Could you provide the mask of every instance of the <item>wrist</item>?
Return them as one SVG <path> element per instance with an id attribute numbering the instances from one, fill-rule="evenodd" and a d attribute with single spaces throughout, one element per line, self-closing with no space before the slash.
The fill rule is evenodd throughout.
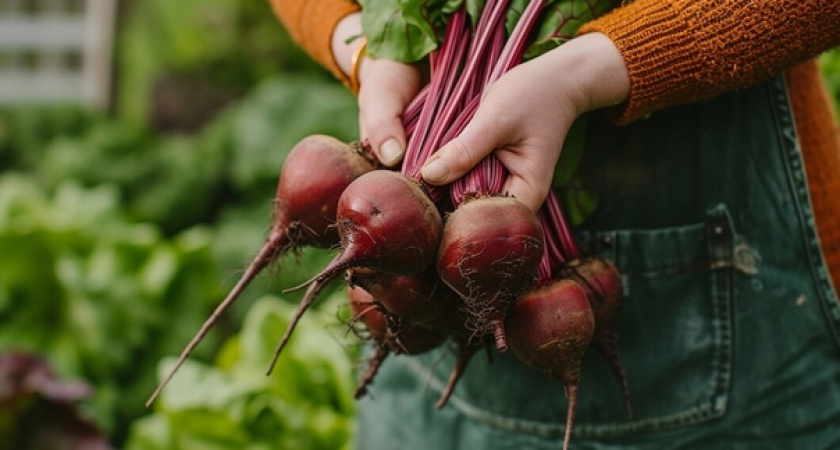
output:
<path id="1" fill-rule="evenodd" d="M 577 113 L 581 114 L 588 111 L 618 105 L 629 99 L 630 87 L 630 79 L 623 57 L 610 39 L 601 33 L 588 33 L 575 38 L 546 54 L 546 64 L 550 65 L 546 72 L 551 74 L 553 90 L 563 97 L 572 98 Z"/>
<path id="2" fill-rule="evenodd" d="M 360 50 L 364 44 L 362 24 L 361 23 L 361 13 L 357 12 L 346 16 L 337 23 L 332 36 L 331 46 L 334 60 L 345 76 L 347 81 L 353 77 L 354 72 L 357 74 L 363 59 Z"/>

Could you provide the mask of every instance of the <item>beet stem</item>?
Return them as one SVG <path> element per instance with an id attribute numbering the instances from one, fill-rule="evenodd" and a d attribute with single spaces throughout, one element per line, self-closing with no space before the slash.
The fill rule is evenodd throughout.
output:
<path id="1" fill-rule="evenodd" d="M 205 337 L 221 316 L 238 298 L 245 289 L 267 265 L 277 258 L 277 256 L 288 248 L 287 242 L 288 236 L 284 229 L 280 230 L 273 229 L 257 254 L 252 260 L 241 277 L 222 302 L 218 305 L 180 355 L 175 365 L 151 395 L 145 404 L 146 408 L 151 405 L 170 381 L 189 355 Z"/>

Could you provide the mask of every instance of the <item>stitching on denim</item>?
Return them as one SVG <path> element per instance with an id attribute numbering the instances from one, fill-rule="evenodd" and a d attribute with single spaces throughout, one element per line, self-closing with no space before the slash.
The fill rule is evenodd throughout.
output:
<path id="1" fill-rule="evenodd" d="M 733 270 L 714 270 L 711 275 L 714 288 L 710 294 L 716 298 L 712 303 L 715 309 L 713 316 L 717 324 L 715 328 L 718 332 L 717 341 L 714 347 L 718 366 L 717 373 L 716 387 L 712 396 L 713 409 L 716 418 L 722 416 L 726 410 L 733 372 L 733 354 L 734 340 L 733 295 L 734 277 Z M 707 213 L 710 217 L 708 245 L 710 253 L 715 255 L 717 259 L 734 261 L 734 239 L 736 232 L 731 216 L 723 204 L 717 206 Z M 726 224 L 719 233 L 721 224 Z"/>
<path id="2" fill-rule="evenodd" d="M 585 437 L 616 437 L 642 431 L 651 431 L 696 424 L 722 416 L 726 412 L 721 398 L 713 398 L 709 401 L 674 414 L 658 416 L 627 424 L 604 424 L 592 425 L 581 423 L 575 424 L 573 435 Z M 486 425 L 513 432 L 533 434 L 540 437 L 553 438 L 562 437 L 565 431 L 565 425 L 561 419 L 556 422 L 540 422 L 515 418 L 491 413 L 476 407 L 454 392 L 448 401 L 448 406 L 456 409 L 467 418 Z M 436 376 L 416 358 L 396 358 L 397 362 L 419 379 L 426 380 L 426 386 L 440 394 L 444 388 L 444 382 Z"/>
<path id="3" fill-rule="evenodd" d="M 808 266 L 829 328 L 832 333 L 836 345 L 840 348 L 840 303 L 828 271 L 819 241 L 808 188 L 806 169 L 802 157 L 786 83 L 784 75 L 780 75 L 772 80 L 769 85 L 779 132 L 779 139 L 784 163 L 800 220 L 801 236 L 809 257 Z"/>

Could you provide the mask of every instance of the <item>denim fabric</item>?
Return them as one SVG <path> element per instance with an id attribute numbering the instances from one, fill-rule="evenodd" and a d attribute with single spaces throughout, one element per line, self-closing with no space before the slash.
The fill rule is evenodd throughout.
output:
<path id="1" fill-rule="evenodd" d="M 805 174 L 783 78 L 779 78 L 705 102 L 668 109 L 630 126 L 614 127 L 604 119 L 594 118 L 581 173 L 600 196 L 597 212 L 576 234 L 579 243 L 588 253 L 605 255 L 615 261 L 623 275 L 625 299 L 616 322 L 635 415 L 633 422 L 627 420 L 618 386 L 601 356 L 593 351 L 584 361 L 572 449 L 840 449 L 840 307 L 821 254 L 809 200 Z M 454 362 L 451 348 L 416 357 L 391 357 L 379 372 L 367 398 L 360 401 L 356 450 L 559 449 L 564 429 L 566 403 L 560 383 L 524 366 L 512 354 L 494 354 L 491 362 L 477 354 L 446 407 L 435 411 L 434 404 Z"/>

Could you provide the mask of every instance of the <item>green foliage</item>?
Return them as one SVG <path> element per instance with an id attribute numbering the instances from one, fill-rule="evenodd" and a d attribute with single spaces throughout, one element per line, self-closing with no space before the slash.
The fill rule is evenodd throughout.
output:
<path id="1" fill-rule="evenodd" d="M 119 201 L 132 220 L 156 223 L 168 236 L 197 223 L 212 223 L 225 206 L 235 206 L 256 201 L 268 203 L 273 195 L 279 170 L 289 150 L 303 136 L 318 133 L 329 134 L 347 141 L 357 138 L 356 99 L 339 84 L 310 78 L 287 76 L 268 78 L 235 105 L 229 108 L 195 136 L 152 136 L 142 128 L 120 119 L 108 117 L 65 106 L 54 108 L 32 107 L 0 111 L 0 158 L 6 168 L 32 174 L 49 190 L 70 179 L 88 188 L 108 183 L 118 190 Z"/>
<path id="2" fill-rule="evenodd" d="M 156 366 L 162 357 L 179 353 L 235 280 L 243 265 L 256 253 L 271 222 L 271 208 L 278 175 L 286 154 L 296 141 L 311 133 L 327 133 L 348 141 L 358 133 L 355 99 L 340 84 L 315 78 L 277 77 L 268 79 L 195 136 L 153 136 L 125 121 L 68 107 L 15 109 L 0 112 L 0 147 L 5 171 L 0 174 L 0 331 L 0 348 L 28 350 L 45 355 L 62 376 L 87 380 L 97 390 L 89 403 L 99 425 L 105 427 L 113 443 L 121 444 L 131 423 L 150 412 L 142 405 L 154 388 Z M 209 361 L 221 339 L 242 327 L 241 318 L 258 296 L 304 282 L 332 256 L 329 252 L 306 250 L 282 259 L 255 282 L 194 355 L 194 361 Z M 299 427 L 326 414 L 321 409 L 286 401 L 283 414 L 297 419 Z M 321 424 L 336 423 L 323 432 L 347 439 L 346 421 L 324 416 Z M 309 371 L 305 361 L 279 370 Z M 322 363 L 314 363 L 312 370 L 325 371 Z M 283 298 L 295 302 L 300 293 Z M 265 345 L 275 345 L 274 335 Z"/>
<path id="3" fill-rule="evenodd" d="M 460 7 L 464 0 L 441 0 L 429 1 L 407 0 L 382 1 L 360 0 L 363 25 L 368 42 L 368 51 L 374 56 L 408 62 L 419 61 L 437 47 L 442 37 L 449 15 Z"/>
<path id="4" fill-rule="evenodd" d="M 62 183 L 50 197 L 31 177 L 9 174 L 0 178 L 0 248 L 4 249 L 0 263 L 0 348 L 35 352 L 45 356 L 61 375 L 95 381 L 97 391 L 93 402 L 99 422 L 112 430 L 119 427 L 118 422 L 141 413 L 143 395 L 152 387 L 153 367 L 158 359 L 177 350 L 213 299 L 214 273 L 210 236 L 205 230 L 197 228 L 165 240 L 154 225 L 128 222 L 120 212 L 116 190 L 109 186 L 86 189 L 73 182 Z M 172 316 L 178 317 L 183 327 L 171 327 Z"/>
<path id="5" fill-rule="evenodd" d="M 552 49 L 571 39 L 582 25 L 602 15 L 620 4 L 618 0 L 559 0 L 550 2 L 539 20 L 534 41 L 524 55 L 524 59 L 531 59 Z M 508 28 L 511 30 L 519 16 L 512 17 L 508 16 Z M 520 7 L 524 9 L 524 5 Z"/>
<path id="6" fill-rule="evenodd" d="M 254 86 L 265 79 L 280 73 L 306 73 L 320 77 L 325 82 L 330 76 L 293 43 L 272 12 L 269 1 L 263 0 L 143 0 L 128 3 L 119 29 L 116 52 L 118 66 L 123 69 L 117 72 L 118 97 L 116 101 L 120 117 L 139 124 L 145 123 L 149 106 L 149 95 L 156 79 L 169 74 L 188 74 L 194 78 L 227 88 L 233 92 L 248 92 Z"/>
<path id="7" fill-rule="evenodd" d="M 330 450 L 347 448 L 354 409 L 352 398 L 350 345 L 345 339 L 345 330 L 334 314 L 344 302 L 344 295 L 334 295 L 319 312 L 309 313 L 299 325 L 271 375 L 265 375 L 267 364 L 293 312 L 292 306 L 274 297 L 265 297 L 258 300 L 248 312 L 241 333 L 230 338 L 214 364 L 189 362 L 183 366 L 159 399 L 155 413 L 135 422 L 126 446 L 126 450 L 259 449 L 319 449 Z M 161 377 L 169 370 L 173 361 L 168 359 L 160 367 Z"/>
<path id="8" fill-rule="evenodd" d="M 450 15 L 463 6 L 466 10 L 472 24 L 476 23 L 484 5 L 482 0 L 437 0 L 433 1 L 401 0 L 382 1 L 361 0 L 363 25 L 368 41 L 368 51 L 374 56 L 408 62 L 419 61 L 436 48 L 442 40 Z M 553 0 L 546 3 L 545 11 L 538 20 L 532 43 L 524 55 L 529 59 L 556 47 L 571 38 L 581 25 L 617 6 L 617 0 Z M 527 4 L 528 0 L 513 0 L 509 5 L 505 23 L 508 34 L 512 32 Z"/>

